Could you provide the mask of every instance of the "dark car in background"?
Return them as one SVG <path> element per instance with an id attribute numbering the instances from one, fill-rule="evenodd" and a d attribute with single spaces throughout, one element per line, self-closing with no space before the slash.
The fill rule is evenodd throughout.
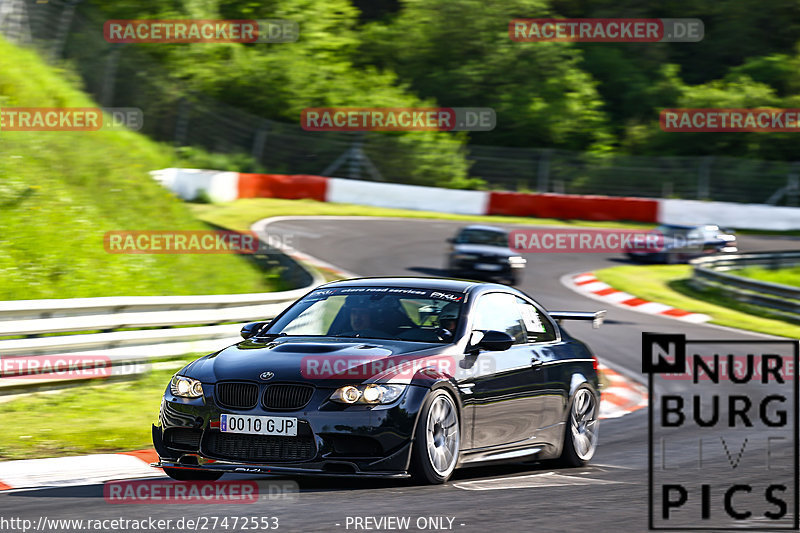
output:
<path id="1" fill-rule="evenodd" d="M 460 229 L 454 237 L 447 241 L 452 245 L 447 258 L 447 269 L 451 277 L 502 281 L 515 286 L 521 281 L 523 273 L 527 260 L 509 248 L 509 234 L 506 230 L 497 227 L 481 225 L 471 225 Z"/>
<path id="2" fill-rule="evenodd" d="M 734 253 L 738 251 L 737 241 L 733 232 L 721 228 L 717 225 L 708 224 L 704 225 L 686 225 L 664 224 L 649 232 L 658 237 L 659 247 L 646 249 L 642 248 L 628 247 L 625 252 L 628 258 L 635 261 L 652 262 L 672 264 L 685 263 L 694 258 L 716 253 Z"/>
<path id="3" fill-rule="evenodd" d="M 164 393 L 158 420 L 152 429 L 154 445 L 165 473 L 178 480 L 217 479 L 225 473 L 402 477 L 410 475 L 425 483 L 443 483 L 456 468 L 489 462 L 557 459 L 564 467 L 585 465 L 596 449 L 600 398 L 596 358 L 584 343 L 571 337 L 557 322 L 566 319 L 593 320 L 598 326 L 604 313 L 549 312 L 521 291 L 505 285 L 435 278 L 369 278 L 333 282 L 314 289 L 270 322 L 254 322 L 241 329 L 244 341 L 194 361 L 175 374 Z"/>

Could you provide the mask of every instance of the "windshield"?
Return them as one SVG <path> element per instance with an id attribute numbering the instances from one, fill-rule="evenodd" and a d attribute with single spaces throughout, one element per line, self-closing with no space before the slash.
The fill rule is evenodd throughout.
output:
<path id="1" fill-rule="evenodd" d="M 389 287 L 346 287 L 316 290 L 299 301 L 269 327 L 265 334 L 269 335 L 322 336 L 334 337 L 387 339 L 423 342 L 451 342 L 460 319 L 464 296 L 460 293 L 425 289 Z"/>
<path id="2" fill-rule="evenodd" d="M 696 234 L 696 229 L 692 227 L 692 228 L 683 227 L 679 226 L 659 225 L 653 232 L 666 236 L 672 237 L 679 236 L 687 236 L 691 232 Z"/>
<path id="3" fill-rule="evenodd" d="M 474 229 L 463 230 L 456 239 L 456 243 L 461 244 L 475 244 L 508 247 L 508 235 L 504 233 L 495 231 Z"/>

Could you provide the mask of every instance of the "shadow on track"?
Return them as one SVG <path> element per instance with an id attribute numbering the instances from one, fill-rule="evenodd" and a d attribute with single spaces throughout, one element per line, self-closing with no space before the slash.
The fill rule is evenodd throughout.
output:
<path id="1" fill-rule="evenodd" d="M 452 277 L 451 273 L 447 269 L 443 268 L 423 267 L 407 267 L 407 270 L 418 273 L 428 276 L 441 277 Z"/>
<path id="2" fill-rule="evenodd" d="M 276 476 L 225 475 L 221 481 L 249 480 L 270 480 L 289 479 L 298 482 L 299 493 L 331 492 L 368 490 L 372 491 L 384 489 L 392 490 L 428 487 L 435 490 L 438 486 L 432 485 L 420 485 L 409 479 L 347 478 L 300 476 L 296 477 Z M 544 462 L 522 464 L 496 465 L 458 469 L 454 474 L 447 486 L 453 482 L 493 478 L 550 471 L 555 467 L 552 463 Z M 34 489 L 11 493 L 7 496 L 30 498 L 75 498 L 97 500 L 104 500 L 103 484 L 72 486 Z M 165 478 L 146 478 L 146 481 L 169 480 Z M 567 473 L 572 469 L 560 469 L 563 473 Z"/>

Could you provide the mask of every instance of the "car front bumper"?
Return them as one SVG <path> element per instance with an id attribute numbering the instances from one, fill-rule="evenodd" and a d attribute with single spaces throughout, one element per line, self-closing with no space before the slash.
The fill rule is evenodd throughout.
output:
<path id="1" fill-rule="evenodd" d="M 168 390 L 164 397 L 157 424 L 152 427 L 153 444 L 160 458 L 159 467 L 210 470 L 239 473 L 399 477 L 407 476 L 417 416 L 429 389 L 411 385 L 396 403 L 386 406 L 338 405 L 326 400 L 332 391 L 318 388 L 310 403 L 300 411 L 269 411 L 259 408 L 243 411 L 219 408 L 209 395 L 193 400 L 173 397 Z M 218 431 L 221 413 L 255 416 L 276 416 L 298 418 L 298 437 L 258 436 Z"/>
<path id="2" fill-rule="evenodd" d="M 516 264 L 504 263 L 476 260 L 454 260 L 451 262 L 453 270 L 473 275 L 477 277 L 490 279 L 501 278 L 506 278 L 515 275 L 524 268 L 525 264 Z"/>

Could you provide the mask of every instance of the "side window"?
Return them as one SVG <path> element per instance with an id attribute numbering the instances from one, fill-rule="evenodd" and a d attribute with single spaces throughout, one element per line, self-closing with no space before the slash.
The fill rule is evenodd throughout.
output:
<path id="1" fill-rule="evenodd" d="M 556 340 L 556 335 L 552 323 L 534 306 L 520 298 L 515 297 L 516 305 L 519 310 L 527 336 L 527 342 L 544 342 Z"/>
<path id="2" fill-rule="evenodd" d="M 515 302 L 515 298 L 512 294 L 500 293 L 491 293 L 481 296 L 474 309 L 475 317 L 473 324 L 473 329 L 482 330 L 494 330 L 506 332 L 515 339 L 515 344 L 522 344 L 526 342 L 526 336 L 519 309 Z"/>

